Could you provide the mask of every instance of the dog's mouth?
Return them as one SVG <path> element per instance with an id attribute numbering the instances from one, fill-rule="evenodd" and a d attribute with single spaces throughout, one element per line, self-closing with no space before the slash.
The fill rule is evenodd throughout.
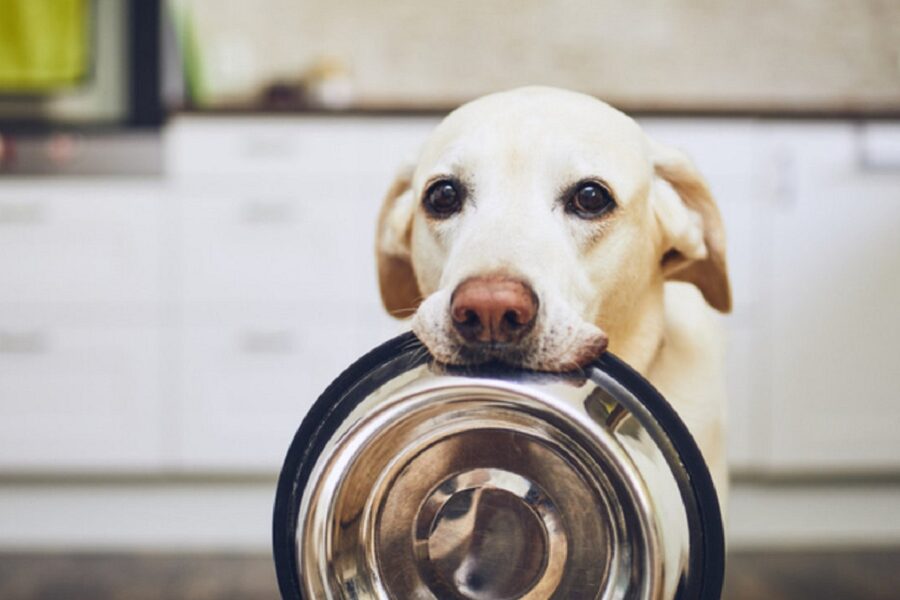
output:
<path id="1" fill-rule="evenodd" d="M 554 348 L 554 344 L 537 340 L 532 344 L 491 342 L 477 343 L 457 342 L 449 345 L 445 342 L 435 344 L 429 343 L 429 336 L 420 336 L 428 349 L 438 362 L 446 365 L 462 367 L 492 364 L 545 372 L 566 372 L 579 371 L 601 355 L 607 348 L 607 337 L 600 332 L 586 340 L 579 340 L 579 343 L 572 343 L 562 348 Z"/>
<path id="2" fill-rule="evenodd" d="M 515 367 L 527 366 L 531 362 L 530 358 L 532 353 L 530 349 L 520 344 L 493 342 L 461 344 L 456 352 L 457 360 L 454 364 L 463 365 L 474 365 L 493 362 Z"/>

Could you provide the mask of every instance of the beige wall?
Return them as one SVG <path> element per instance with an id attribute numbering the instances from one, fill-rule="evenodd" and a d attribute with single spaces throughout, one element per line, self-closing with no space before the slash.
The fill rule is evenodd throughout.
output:
<path id="1" fill-rule="evenodd" d="M 568 0 L 553 2 L 538 0 L 462 0 L 435 2 L 416 0 L 264 0 L 178 0 L 193 16 L 202 52 L 203 75 L 209 103 L 244 101 L 274 77 L 296 78 L 322 57 L 341 62 L 351 71 L 357 104 L 367 107 L 410 108 L 444 107 L 485 92 L 530 83 L 553 84 L 592 92 L 630 109 L 900 111 L 900 2 L 893 0 L 793 0 L 786 2 L 755 0 Z"/>

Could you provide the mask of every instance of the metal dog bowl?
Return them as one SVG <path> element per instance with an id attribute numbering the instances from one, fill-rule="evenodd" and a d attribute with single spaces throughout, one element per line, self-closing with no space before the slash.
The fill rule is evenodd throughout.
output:
<path id="1" fill-rule="evenodd" d="M 498 599 L 719 598 L 724 572 L 723 528 L 711 477 L 694 441 L 671 407 L 644 379 L 608 353 L 579 374 L 550 375 L 492 367 L 452 371 L 436 366 L 416 338 L 409 333 L 388 342 L 353 364 L 321 395 L 298 430 L 281 471 L 274 513 L 274 552 L 281 595 L 287 599 Z"/>

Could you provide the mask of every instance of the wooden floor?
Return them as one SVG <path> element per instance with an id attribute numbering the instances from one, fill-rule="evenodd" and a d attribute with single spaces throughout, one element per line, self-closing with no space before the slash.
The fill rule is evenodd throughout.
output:
<path id="1" fill-rule="evenodd" d="M 179 555 L 82 555 L 0 554 L 0 600 L 145 600 L 156 599 L 179 600 L 227 600 L 278 598 L 273 568 L 267 556 Z M 730 556 L 725 596 L 727 600 L 763 599 L 768 600 L 900 600 L 900 549 L 880 551 L 843 552 L 772 552 L 740 553 Z"/>

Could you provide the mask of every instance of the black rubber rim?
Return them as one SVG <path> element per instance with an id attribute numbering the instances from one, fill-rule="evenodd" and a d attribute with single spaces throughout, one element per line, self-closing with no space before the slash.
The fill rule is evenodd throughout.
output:
<path id="1" fill-rule="evenodd" d="M 273 513 L 273 553 L 280 592 L 284 600 L 308 600 L 302 592 L 296 552 L 296 534 L 299 506 L 313 466 L 328 440 L 355 407 L 373 391 L 400 373 L 430 361 L 430 357 L 413 333 L 405 333 L 384 343 L 357 360 L 336 378 L 319 397 L 303 420 L 289 448 L 279 477 Z M 696 512 L 689 510 L 690 570 L 677 595 L 678 599 L 718 600 L 721 595 L 725 567 L 724 534 L 718 500 L 710 473 L 695 441 L 672 407 L 650 383 L 618 358 L 607 352 L 590 366 L 614 379 L 640 401 L 667 436 L 688 475 L 682 497 L 696 505 Z"/>

